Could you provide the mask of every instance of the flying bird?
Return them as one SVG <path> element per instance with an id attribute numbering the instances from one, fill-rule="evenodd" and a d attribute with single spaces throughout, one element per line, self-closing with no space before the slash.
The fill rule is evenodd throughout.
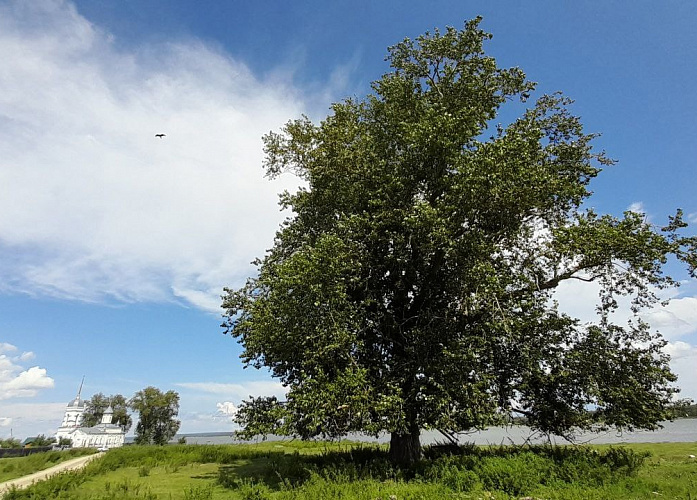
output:
<path id="1" fill-rule="evenodd" d="M 159 138 L 163 138 L 167 135 L 163 133 L 158 133 L 160 134 L 155 134 L 155 137 Z"/>

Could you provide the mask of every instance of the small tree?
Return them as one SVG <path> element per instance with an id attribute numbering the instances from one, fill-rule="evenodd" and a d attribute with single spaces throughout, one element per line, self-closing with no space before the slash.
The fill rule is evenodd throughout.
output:
<path id="1" fill-rule="evenodd" d="M 41 434 L 42 435 L 38 435 L 31 443 L 31 446 L 40 447 L 49 446 L 55 443 L 56 441 L 55 437 L 46 437 L 45 435 Z"/>
<path id="2" fill-rule="evenodd" d="M 129 402 L 130 408 L 139 414 L 139 420 L 136 428 L 135 443 L 140 444 L 153 444 L 164 445 L 175 435 L 180 426 L 180 421 L 176 419 L 179 408 L 179 396 L 177 392 L 171 390 L 163 393 L 157 388 L 150 386 L 136 393 Z"/>
<path id="3" fill-rule="evenodd" d="M 121 426 L 125 433 L 132 427 L 132 418 L 128 412 L 128 402 L 124 396 L 120 394 L 106 396 L 101 392 L 93 395 L 91 399 L 87 401 L 85 411 L 82 418 L 82 426 L 91 427 L 101 422 L 104 413 L 110 406 L 113 410 L 112 423 Z"/>
<path id="4" fill-rule="evenodd" d="M 71 447 L 72 445 L 72 439 L 65 437 L 61 437 L 58 442 L 58 445 L 62 447 Z"/>
<path id="5" fill-rule="evenodd" d="M 109 405 L 109 399 L 102 392 L 94 394 L 90 399 L 86 401 L 85 410 L 82 417 L 81 425 L 87 427 L 91 427 L 101 422 L 102 417 Z"/>
<path id="6" fill-rule="evenodd" d="M 13 438 L 9 438 L 5 439 L 0 439 L 0 448 L 17 448 L 21 447 L 21 442 L 19 439 Z"/>
<path id="7" fill-rule="evenodd" d="M 570 100 L 558 94 L 543 96 L 511 124 L 486 132 L 503 104 L 516 99 L 526 102 L 535 86 L 519 68 L 501 69 L 482 47 L 490 35 L 480 30 L 477 18 L 460 31 L 452 28 L 398 43 L 388 51 L 392 70 L 372 85 L 374 93 L 359 101 L 351 99 L 333 105 L 331 114 L 317 126 L 305 118 L 289 122 L 281 132 L 265 136 L 266 172 L 271 178 L 291 170 L 305 182 L 297 192 L 282 194 L 281 205 L 293 212 L 277 233 L 272 249 L 258 263 L 258 274 L 239 290 L 225 290 L 226 329 L 245 346 L 241 357 L 247 365 L 270 368 L 289 390 L 286 402 L 268 398 L 244 402 L 237 417 L 248 434 L 271 432 L 302 436 L 340 436 L 348 432 L 391 433 L 390 454 L 399 463 L 419 458 L 421 429 L 440 429 L 455 432 L 501 424 L 521 414 L 534 429 L 570 437 L 575 429 L 654 429 L 664 417 L 675 390 L 662 337 L 636 316 L 627 326 L 612 322 L 618 296 L 631 296 L 635 312 L 658 302 L 654 290 L 676 285 L 662 270 L 669 257 L 685 264 L 694 278 L 697 261 L 697 238 L 681 235 L 686 225 L 679 210 L 662 228 L 651 225 L 642 214 L 627 212 L 621 217 L 600 214 L 585 206 L 590 182 L 610 160 L 592 149 L 593 137 L 569 111 Z M 552 296 L 557 286 L 569 280 L 592 281 L 601 287 L 597 322 L 588 325 L 558 310 Z"/>

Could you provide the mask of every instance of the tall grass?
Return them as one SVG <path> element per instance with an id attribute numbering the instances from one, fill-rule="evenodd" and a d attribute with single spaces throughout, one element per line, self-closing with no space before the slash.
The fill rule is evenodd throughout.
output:
<path id="1" fill-rule="evenodd" d="M 386 449 L 380 446 L 291 443 L 266 445 L 177 445 L 161 447 L 131 446 L 110 451 L 78 473 L 64 474 L 35 485 L 27 490 L 9 492 L 6 500 L 27 499 L 153 500 L 157 499 L 212 500 L 222 498 L 291 500 L 329 498 L 384 500 L 463 498 L 516 498 L 528 496 L 548 498 L 612 498 L 621 491 L 620 498 L 634 488 L 631 481 L 644 466 L 648 453 L 620 447 L 605 448 L 541 446 L 510 447 L 438 446 L 427 448 L 424 459 L 410 467 L 397 467 L 389 461 Z M 180 469 L 195 464 L 216 464 L 217 472 L 203 478 L 195 475 L 186 476 L 176 489 L 162 490 L 162 482 L 175 475 L 182 476 Z M 131 470 L 128 477 L 117 475 L 118 470 Z M 152 492 L 158 480 L 158 495 Z M 635 498 L 650 498 L 636 494 Z"/>
<path id="2" fill-rule="evenodd" d="M 58 451 L 50 451 L 39 453 L 35 453 L 22 457 L 14 457 L 0 458 L 0 482 L 3 482 L 44 470 L 64 461 L 72 459 L 77 457 L 95 453 L 95 450 L 91 449 L 78 448 L 74 449 Z"/>
<path id="3" fill-rule="evenodd" d="M 312 498 L 312 495 L 335 490 L 338 484 L 344 488 L 361 483 L 363 490 L 376 484 L 390 484 L 402 491 L 408 483 L 430 486 L 436 495 L 448 490 L 450 494 L 474 491 L 496 491 L 512 496 L 527 495 L 542 486 L 562 487 L 569 484 L 598 487 L 635 475 L 648 455 L 623 448 L 612 448 L 602 451 L 586 448 L 542 446 L 536 447 L 494 447 L 484 448 L 465 446 L 443 450 L 436 447 L 427 450 L 427 458 L 409 467 L 396 467 L 389 461 L 385 450 L 375 447 L 360 447 L 347 451 L 332 451 L 315 456 L 279 455 L 270 458 L 252 481 L 237 468 L 219 468 L 218 483 L 228 488 L 241 490 L 243 497 L 269 498 L 272 491 L 283 492 L 273 498 Z"/>

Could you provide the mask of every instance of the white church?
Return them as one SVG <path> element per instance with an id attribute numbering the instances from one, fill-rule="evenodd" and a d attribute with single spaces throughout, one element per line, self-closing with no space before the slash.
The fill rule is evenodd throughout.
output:
<path id="1" fill-rule="evenodd" d="M 62 423 L 56 434 L 56 439 L 59 443 L 62 437 L 72 440 L 72 447 L 113 448 L 123 446 L 125 439 L 125 432 L 120 426 L 112 423 L 113 410 L 110 406 L 104 413 L 100 423 L 92 427 L 85 427 L 81 426 L 83 415 L 86 409 L 86 401 L 81 399 L 82 382 L 76 398 L 68 403 Z"/>

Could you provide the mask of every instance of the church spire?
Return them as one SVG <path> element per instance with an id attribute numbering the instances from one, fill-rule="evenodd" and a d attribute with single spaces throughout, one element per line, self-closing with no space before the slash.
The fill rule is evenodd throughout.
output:
<path id="1" fill-rule="evenodd" d="M 76 399 L 79 401 L 81 398 L 81 392 L 84 382 L 85 376 L 83 375 L 81 383 L 79 387 L 79 388 Z"/>

